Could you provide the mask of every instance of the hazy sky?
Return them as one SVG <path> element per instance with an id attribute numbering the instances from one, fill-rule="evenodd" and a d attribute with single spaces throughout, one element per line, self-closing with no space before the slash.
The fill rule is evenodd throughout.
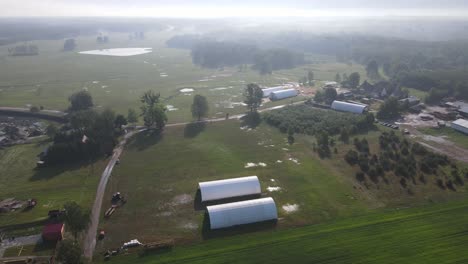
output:
<path id="1" fill-rule="evenodd" d="M 0 16 L 4 17 L 21 16 L 134 16 L 157 17 L 187 17 L 202 18 L 248 16 L 289 16 L 302 17 L 345 16 L 425 16 L 429 15 L 438 16 L 455 16 L 468 18 L 468 0 L 286 0 L 159 0 L 0 0 L 1 5 Z"/>

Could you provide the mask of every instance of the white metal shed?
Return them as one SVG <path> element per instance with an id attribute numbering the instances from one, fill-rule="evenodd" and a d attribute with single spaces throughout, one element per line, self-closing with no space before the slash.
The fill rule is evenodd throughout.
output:
<path id="1" fill-rule="evenodd" d="M 287 98 L 294 97 L 298 95 L 298 91 L 295 89 L 286 89 L 288 90 L 275 91 L 270 93 L 270 100 L 279 100 Z"/>
<path id="2" fill-rule="evenodd" d="M 459 119 L 453 122 L 452 121 L 451 127 L 456 130 L 466 134 L 468 134 L 468 120 L 463 119 Z"/>
<path id="3" fill-rule="evenodd" d="M 225 228 L 240 225 L 273 220 L 277 220 L 277 210 L 276 205 L 273 199 L 270 197 L 268 198 L 264 198 L 231 203 L 216 205 L 207 207 L 210 223 L 210 229 L 216 229 Z"/>
<path id="4" fill-rule="evenodd" d="M 199 186 L 201 193 L 201 200 L 202 202 L 222 199 L 234 197 L 250 195 L 261 194 L 261 190 L 260 183 L 257 176 L 250 176 L 246 177 L 236 178 L 221 180 L 205 182 L 200 182 Z"/>
<path id="5" fill-rule="evenodd" d="M 272 92 L 284 90 L 287 87 L 283 86 L 277 86 L 275 87 L 271 87 L 263 89 L 262 88 L 263 93 L 263 97 L 269 97 Z"/>
<path id="6" fill-rule="evenodd" d="M 351 103 L 340 101 L 336 101 L 336 100 L 332 102 L 331 108 L 338 111 L 349 112 L 358 114 L 362 114 L 367 108 L 367 105 L 364 105 Z"/>

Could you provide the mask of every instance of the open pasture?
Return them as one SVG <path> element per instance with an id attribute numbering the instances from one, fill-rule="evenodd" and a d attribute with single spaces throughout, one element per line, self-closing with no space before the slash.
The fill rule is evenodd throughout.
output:
<path id="1" fill-rule="evenodd" d="M 267 86 L 280 84 L 284 82 L 296 82 L 307 73 L 308 69 L 312 69 L 317 80 L 333 80 L 337 72 L 349 74 L 354 71 L 364 72 L 363 66 L 336 63 L 332 57 L 316 56 L 311 55 L 307 58 L 318 63 L 310 65 L 304 65 L 295 69 L 278 71 L 271 75 L 261 75 L 245 66 L 240 72 L 238 67 L 228 67 L 221 69 L 204 69 L 192 64 L 189 50 L 166 48 L 165 41 L 178 32 L 147 32 L 145 40 L 130 40 L 127 34 L 109 34 L 110 41 L 106 44 L 97 44 L 95 36 L 81 36 L 76 38 L 77 48 L 72 52 L 63 52 L 63 40 L 40 40 L 31 42 L 39 47 L 39 56 L 10 57 L 7 50 L 14 45 L 0 47 L 0 106 L 22 107 L 29 105 L 43 106 L 47 109 L 65 110 L 68 105 L 67 98 L 74 92 L 84 89 L 90 92 L 98 109 L 108 107 L 126 115 L 128 108 L 140 109 L 139 95 L 150 88 L 160 93 L 165 104 L 172 106 L 169 115 L 169 122 L 173 123 L 191 120 L 190 107 L 194 94 L 201 94 L 207 97 L 210 105 L 209 117 L 223 117 L 226 113 L 235 114 L 244 112 L 242 93 L 247 83 L 254 82 Z M 133 48 L 146 47 L 152 48 L 152 52 L 133 56 L 106 56 L 78 54 L 83 51 L 97 50 L 100 54 L 107 49 Z M 263 107 L 269 107 L 285 103 L 283 102 L 268 102 Z M 184 89 L 193 89 L 193 92 L 180 92 Z M 299 96 L 293 100 L 300 100 Z"/>

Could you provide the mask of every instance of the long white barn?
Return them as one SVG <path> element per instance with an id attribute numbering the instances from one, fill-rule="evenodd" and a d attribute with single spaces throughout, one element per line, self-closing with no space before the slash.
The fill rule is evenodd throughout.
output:
<path id="1" fill-rule="evenodd" d="M 365 113 L 363 112 L 367 110 L 367 105 L 363 105 L 351 103 L 340 101 L 336 101 L 336 100 L 332 102 L 331 108 L 338 111 L 348 112 L 353 113 L 360 114 Z"/>
<path id="2" fill-rule="evenodd" d="M 270 93 L 270 100 L 272 100 L 272 101 L 284 99 L 297 96 L 298 95 L 298 91 L 295 89 L 286 89 L 288 90 L 275 91 Z"/>
<path id="3" fill-rule="evenodd" d="M 276 205 L 273 199 L 269 197 L 270 198 L 264 198 L 231 203 L 216 205 L 207 207 L 207 211 L 209 216 L 210 226 L 211 229 L 217 229 L 231 227 L 239 225 L 268 221 L 277 219 L 277 210 Z"/>
<path id="4" fill-rule="evenodd" d="M 275 86 L 277 87 L 273 87 L 262 89 L 263 93 L 263 97 L 269 97 L 272 92 L 280 91 L 282 90 L 286 90 L 284 89 L 288 87 L 286 86 Z"/>
<path id="5" fill-rule="evenodd" d="M 468 134 L 468 120 L 463 119 L 459 119 L 457 120 L 452 122 L 451 127 L 456 130 L 466 134 Z"/>
<path id="6" fill-rule="evenodd" d="M 250 176 L 246 177 L 236 178 L 221 180 L 205 182 L 200 182 L 199 186 L 201 194 L 201 200 L 202 202 L 222 199 L 250 195 L 261 194 L 261 190 L 260 183 L 257 176 Z"/>

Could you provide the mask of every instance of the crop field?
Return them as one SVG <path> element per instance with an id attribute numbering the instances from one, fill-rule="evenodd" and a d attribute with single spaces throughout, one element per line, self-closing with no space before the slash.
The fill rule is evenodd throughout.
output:
<path id="1" fill-rule="evenodd" d="M 46 141 L 38 141 L 34 143 L 13 146 L 4 149 L 0 149 L 0 200 L 8 198 L 13 198 L 24 201 L 31 198 L 38 199 L 38 205 L 32 209 L 0 214 L 0 226 L 22 224 L 36 221 L 47 218 L 47 214 L 49 210 L 60 209 L 66 201 L 74 200 L 86 208 L 90 208 L 94 200 L 96 188 L 100 176 L 105 165 L 105 161 L 100 161 L 92 165 L 58 166 L 60 167 L 36 169 L 37 156 L 45 147 L 50 142 Z"/>
<path id="2" fill-rule="evenodd" d="M 262 85 L 274 85 L 289 81 L 296 82 L 310 69 L 315 72 L 315 78 L 319 80 L 334 80 L 336 72 L 351 74 L 354 70 L 364 74 L 364 67 L 357 65 L 347 65 L 334 62 L 334 58 L 310 55 L 308 59 L 317 63 L 299 67 L 295 69 L 276 72 L 272 75 L 263 76 L 248 68 L 240 72 L 237 67 L 220 69 L 205 69 L 192 65 L 190 51 L 167 48 L 164 42 L 176 33 L 170 32 L 149 32 L 145 40 L 129 40 L 126 34 L 111 34 L 109 44 L 97 44 L 95 37 L 76 37 L 77 47 L 76 52 L 62 52 L 63 40 L 45 40 L 30 42 L 38 45 L 40 53 L 38 56 L 23 57 L 7 57 L 9 45 L 0 47 L 0 105 L 22 107 L 30 105 L 43 106 L 47 109 L 65 110 L 68 105 L 67 98 L 74 92 L 85 89 L 91 93 L 98 108 L 110 107 L 120 113 L 126 113 L 128 108 L 139 108 L 139 97 L 145 90 L 152 89 L 160 93 L 165 103 L 178 110 L 168 112 L 170 123 L 191 120 L 190 107 L 194 93 L 206 95 L 210 104 L 210 117 L 222 117 L 227 113 L 234 114 L 243 112 L 245 108 L 241 105 L 243 89 L 247 83 L 256 82 Z M 126 57 L 119 57 L 78 54 L 79 51 L 125 47 L 152 47 L 154 52 L 141 55 Z M 271 107 L 282 102 L 266 103 L 263 107 Z M 184 88 L 194 89 L 194 92 L 179 92 Z"/>
<path id="3" fill-rule="evenodd" d="M 383 210 L 360 217 L 352 217 L 338 220 L 328 223 L 292 229 L 251 234 L 210 240 L 200 244 L 191 246 L 176 247 L 168 252 L 140 257 L 136 254 L 125 256 L 114 257 L 112 263 L 201 263 L 205 264 L 212 263 L 389 263 L 419 263 L 423 264 L 438 263 L 468 263 L 468 251 L 465 250 L 468 243 L 468 207 L 465 201 L 416 208 L 389 210 Z"/>

